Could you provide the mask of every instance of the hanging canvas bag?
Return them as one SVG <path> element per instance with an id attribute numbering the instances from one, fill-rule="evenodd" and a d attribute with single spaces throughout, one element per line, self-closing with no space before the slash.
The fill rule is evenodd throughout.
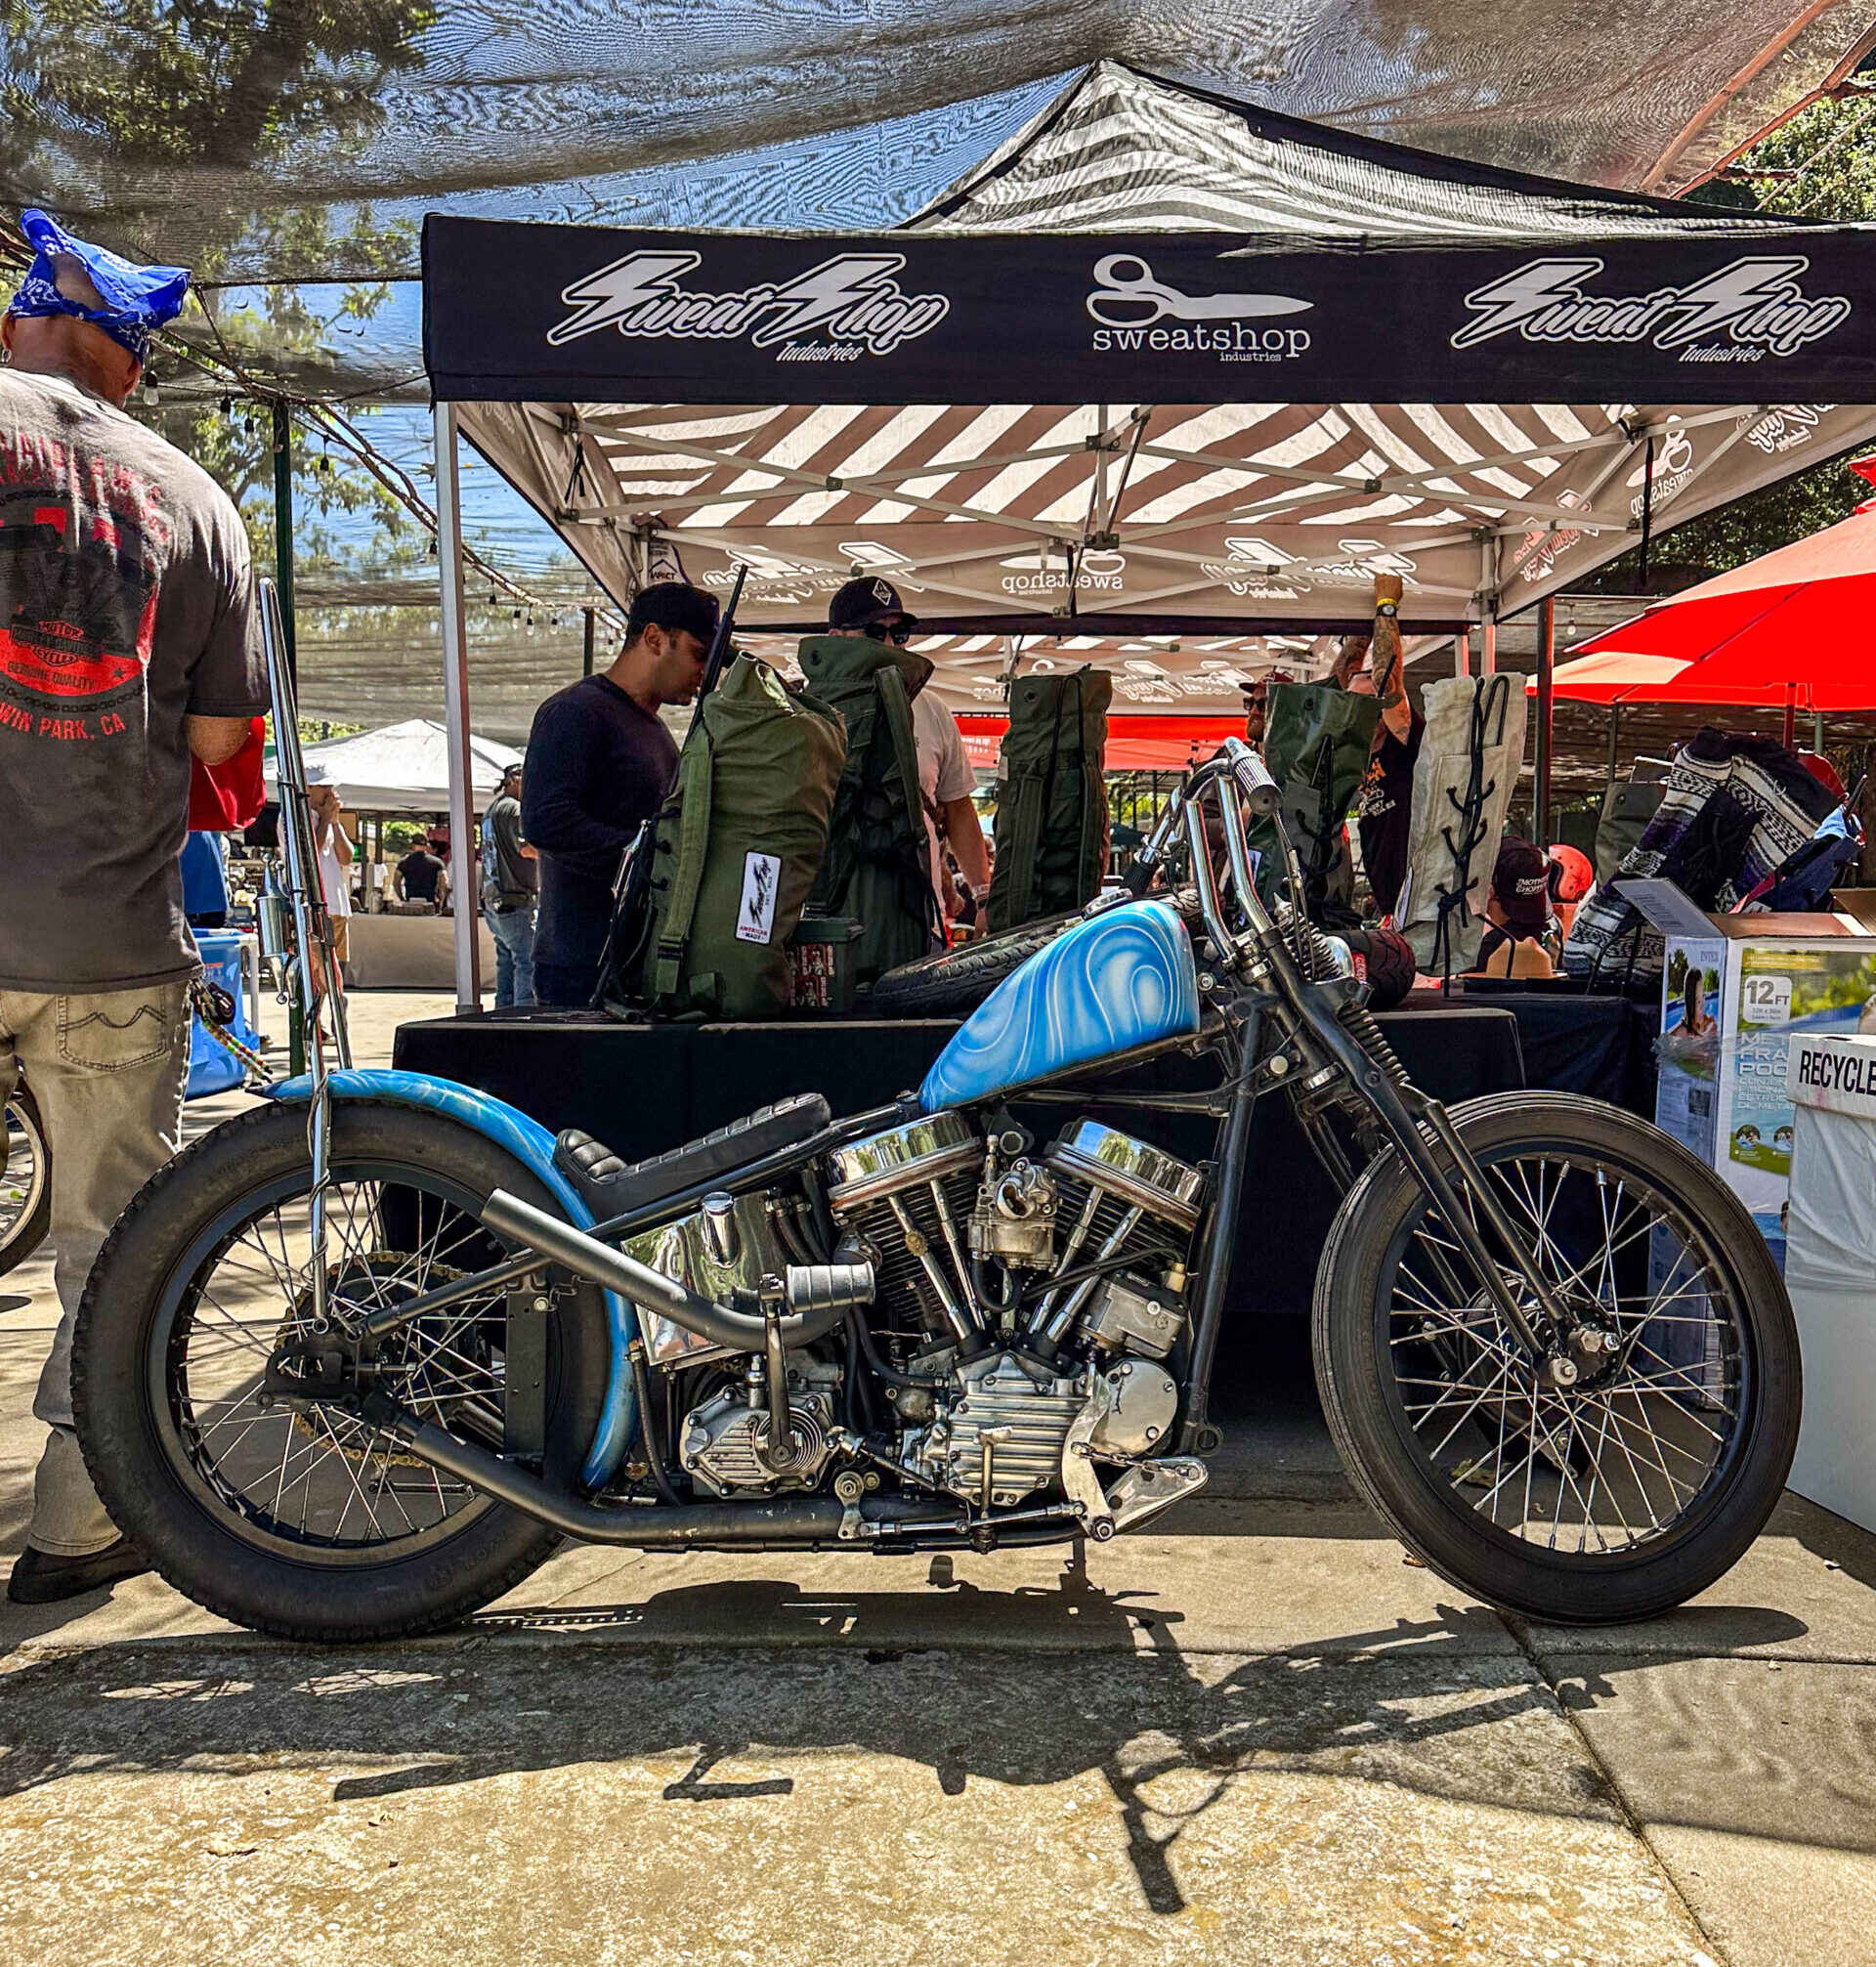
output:
<path id="1" fill-rule="evenodd" d="M 1068 675 L 1025 675 L 1011 686 L 1008 726 L 1000 755 L 995 865 L 988 902 L 988 929 L 996 934 L 1039 918 L 1080 909 L 1099 888 L 1107 837 L 1103 771 L 1112 678 L 1087 666 Z"/>
<path id="2" fill-rule="evenodd" d="M 1423 692 L 1425 728 L 1414 771 L 1408 871 L 1395 911 L 1397 921 L 1424 972 L 1446 977 L 1472 969 L 1483 934 L 1483 916 L 1509 804 L 1522 765 L 1527 710 L 1521 677 L 1500 673 L 1482 677 L 1454 677 L 1428 682 Z"/>

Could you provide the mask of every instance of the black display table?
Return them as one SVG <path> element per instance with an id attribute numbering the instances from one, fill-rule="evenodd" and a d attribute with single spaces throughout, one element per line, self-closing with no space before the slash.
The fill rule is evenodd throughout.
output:
<path id="1" fill-rule="evenodd" d="M 466 1083 L 500 1097 L 552 1130 L 583 1128 L 629 1160 L 665 1151 L 769 1102 L 795 1092 L 822 1091 L 836 1115 L 882 1103 L 917 1084 L 956 1027 L 955 1021 L 825 1020 L 749 1024 L 632 1026 L 565 1011 L 466 1015 L 402 1026 L 397 1035 L 393 1062 L 400 1068 Z M 1241 1312 L 1306 1312 L 1321 1246 L 1334 1211 L 1334 1193 L 1280 1099 L 1258 1105 L 1242 1211 L 1232 1304 Z M 1516 1019 L 1510 1009 L 1454 1003 L 1383 1014 L 1380 1021 L 1415 1082 L 1447 1102 L 1525 1086 Z M 1092 1099 L 1086 1110 L 1193 1161 L 1212 1152 L 1215 1126 L 1204 1118 L 1102 1108 Z M 1126 1084 L 1158 1090 L 1202 1088 L 1216 1078 L 1212 1063 L 1172 1057 L 1140 1069 Z M 1053 1133 L 1075 1109 L 1038 1106 L 1024 1116 L 1040 1133 Z"/>

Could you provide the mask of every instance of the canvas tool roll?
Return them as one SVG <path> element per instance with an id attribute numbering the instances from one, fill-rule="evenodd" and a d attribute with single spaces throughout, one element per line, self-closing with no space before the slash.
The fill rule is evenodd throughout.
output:
<path id="1" fill-rule="evenodd" d="M 1481 677 L 1455 677 L 1428 682 L 1423 693 L 1425 728 L 1414 773 L 1407 874 L 1396 908 L 1396 919 L 1424 971 L 1453 976 L 1473 968 L 1483 931 L 1483 917 L 1508 807 L 1522 764 L 1527 709 L 1521 678 L 1503 673 Z"/>
<path id="2" fill-rule="evenodd" d="M 846 744 L 837 714 L 805 692 L 790 692 L 771 665 L 740 655 L 703 704 L 680 757 L 674 789 L 657 822 L 651 876 L 652 917 L 641 989 L 645 1002 L 665 1013 L 746 1018 L 775 1015 L 789 1008 L 791 988 L 787 947 L 824 856 Z"/>
<path id="3" fill-rule="evenodd" d="M 1112 679 L 1086 666 L 1070 674 L 1023 676 L 1011 686 L 1008 726 L 1000 754 L 995 866 L 988 900 L 988 926 L 994 934 L 1039 918 L 1081 908 L 1099 888 L 1107 834 L 1103 768 Z"/>
<path id="4" fill-rule="evenodd" d="M 807 904 L 813 915 L 857 919 L 863 927 L 853 959 L 857 983 L 865 988 L 885 970 L 923 957 L 935 947 L 939 926 L 910 705 L 933 672 L 929 660 L 860 634 L 807 637 L 799 646 L 798 660 L 809 688 L 844 721 L 847 748 L 836 788 L 825 855 Z"/>
<path id="5" fill-rule="evenodd" d="M 1265 764 L 1281 789 L 1283 818 L 1304 871 L 1307 912 L 1318 920 L 1340 861 L 1343 828 L 1367 766 L 1381 707 L 1377 698 L 1322 684 L 1272 684 L 1266 694 Z M 1262 820 L 1253 830 L 1252 844 L 1261 853 L 1258 883 L 1268 905 L 1282 880 L 1281 854 L 1273 826 Z"/>

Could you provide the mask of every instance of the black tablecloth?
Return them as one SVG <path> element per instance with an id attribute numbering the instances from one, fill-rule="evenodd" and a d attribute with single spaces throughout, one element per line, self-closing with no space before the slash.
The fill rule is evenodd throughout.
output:
<path id="1" fill-rule="evenodd" d="M 1410 1006 L 1492 1005 L 1510 1010 L 1517 1022 L 1526 1083 L 1531 1087 L 1583 1093 L 1618 1104 L 1651 1121 L 1654 1113 L 1655 1062 L 1653 1044 L 1659 1025 L 1659 1003 L 1639 1004 L 1617 994 L 1584 996 L 1579 985 L 1559 980 L 1514 980 L 1467 977 L 1460 997 L 1446 1000 L 1435 993 L 1415 993 L 1408 1001 Z"/>
<path id="2" fill-rule="evenodd" d="M 474 1085 L 509 1102 L 552 1130 L 581 1127 L 630 1161 L 667 1150 L 762 1105 L 794 1092 L 821 1091 L 837 1115 L 882 1103 L 919 1083 L 957 1025 L 951 1020 L 627 1026 L 563 1013 L 481 1014 L 404 1025 L 397 1034 L 394 1062 L 401 1068 Z M 1334 1193 L 1280 1099 L 1258 1106 L 1241 1215 L 1232 1304 L 1241 1311 L 1306 1312 L 1319 1252 L 1334 1211 Z M 1448 1103 L 1524 1085 L 1516 1019 L 1510 1010 L 1455 1004 L 1385 1014 L 1380 1021 L 1413 1079 Z M 1102 1108 L 1091 1099 L 1086 1110 L 1194 1162 L 1213 1153 L 1215 1124 L 1201 1117 Z M 1216 1078 L 1214 1063 L 1170 1056 L 1139 1069 L 1125 1083 L 1132 1089 L 1197 1090 Z M 1053 1133 L 1074 1109 L 1037 1106 L 1022 1115 L 1039 1133 Z"/>

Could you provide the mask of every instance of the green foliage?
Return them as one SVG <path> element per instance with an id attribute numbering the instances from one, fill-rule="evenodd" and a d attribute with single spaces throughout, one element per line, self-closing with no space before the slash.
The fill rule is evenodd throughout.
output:
<path id="1" fill-rule="evenodd" d="M 1849 223 L 1876 219 L 1876 92 L 1857 91 L 1844 98 L 1822 101 L 1798 114 L 1753 147 L 1724 178 L 1696 191 L 1691 202 Z M 1663 526 L 1650 546 L 1650 562 L 1722 572 L 1813 534 L 1849 516 L 1855 506 L 1872 496 L 1872 489 L 1840 459 L 1819 464 L 1701 517 Z M 1591 589 L 1634 592 L 1640 553 L 1632 549 L 1584 584 Z"/>
<path id="2" fill-rule="evenodd" d="M 1767 136 L 1740 159 L 1728 179 L 1744 191 L 1747 209 L 1849 223 L 1876 219 L 1876 100 L 1860 91 L 1848 97 L 1816 103 Z"/>
<path id="3" fill-rule="evenodd" d="M 45 147 L 82 160 L 105 155 L 117 164 L 148 168 L 207 163 L 235 167 L 267 161 L 297 134 L 357 145 L 382 120 L 377 95 L 389 75 L 418 65 L 417 37 L 436 21 L 433 0 L 0 0 L 0 35 L 8 49 L 0 98 L 8 150 L 20 158 Z"/>
<path id="4" fill-rule="evenodd" d="M 390 298 L 386 276 L 409 258 L 413 228 L 379 225 L 367 204 L 335 223 L 327 209 L 286 210 L 262 218 L 205 207 L 204 233 L 188 246 L 140 236 L 138 187 L 170 171 L 253 168 L 283 157 L 294 139 L 356 150 L 381 126 L 380 91 L 391 76 L 419 64 L 418 37 L 436 21 L 435 0 L 0 0 L 0 181 L 19 203 L 46 202 L 86 231 L 103 219 L 110 243 L 155 258 L 188 256 L 196 284 L 176 332 L 195 347 L 268 379 L 289 378 L 327 358 L 334 327 L 369 320 Z M 273 437 L 268 409 L 239 402 L 231 415 L 195 363 L 159 353 L 149 370 L 161 402 L 133 402 L 132 411 L 203 465 L 235 497 L 259 558 L 273 560 Z M 359 467 L 307 449 L 302 436 L 295 455 L 296 559 L 308 573 L 342 562 L 357 572 L 359 552 L 338 553 L 327 520 L 370 518 L 364 560 L 390 570 L 419 556 L 413 526 L 391 496 Z M 323 278 L 336 265 L 367 277 L 338 289 L 278 286 L 216 291 L 233 267 L 257 258 L 288 274 Z"/>

